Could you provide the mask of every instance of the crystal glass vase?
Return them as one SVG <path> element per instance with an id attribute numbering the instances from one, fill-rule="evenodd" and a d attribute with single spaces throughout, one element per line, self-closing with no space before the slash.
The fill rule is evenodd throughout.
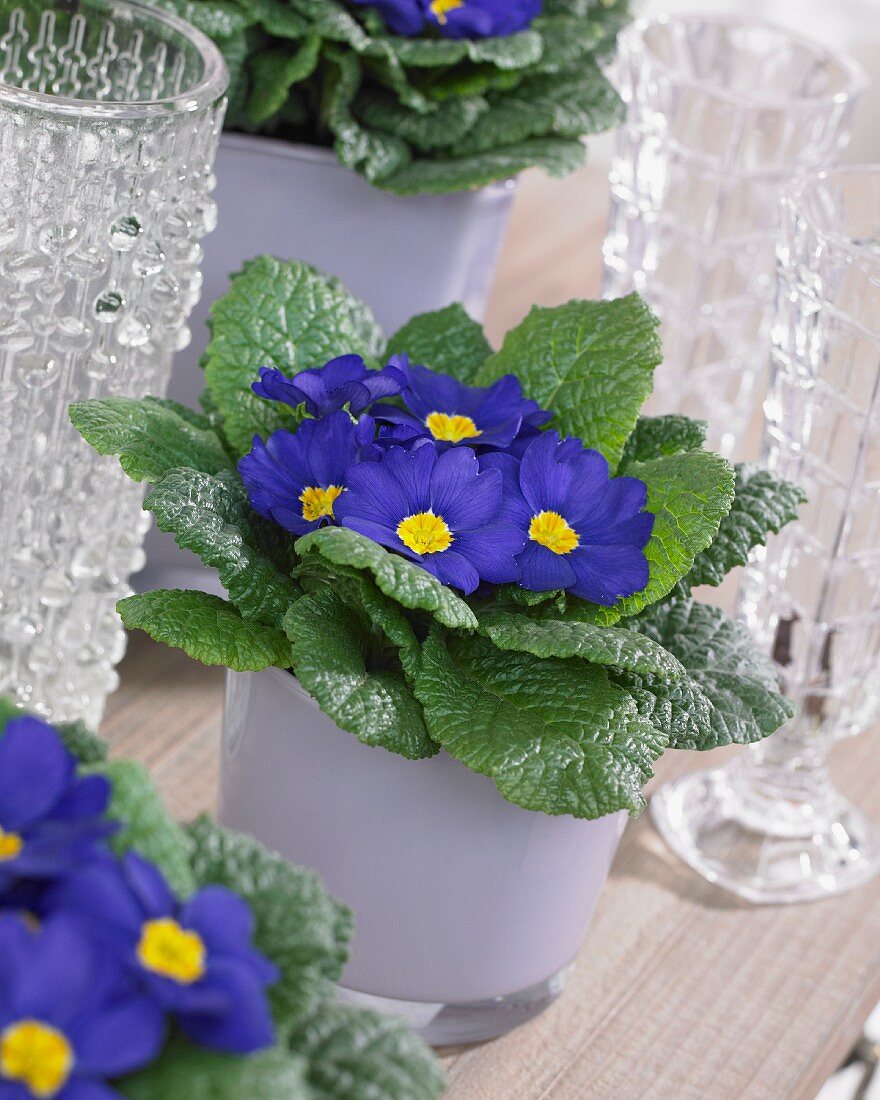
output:
<path id="1" fill-rule="evenodd" d="M 657 371 L 651 411 L 680 412 L 709 421 L 709 444 L 727 455 L 740 454 L 743 437 L 766 389 L 767 353 L 774 289 L 774 246 L 780 192 L 798 173 L 831 165 L 849 136 L 852 110 L 867 81 L 856 64 L 807 39 L 746 16 L 664 16 L 634 23 L 619 36 L 619 87 L 627 106 L 611 171 L 612 209 L 604 248 L 606 297 L 639 290 L 663 319 L 664 365 Z"/>
<path id="2" fill-rule="evenodd" d="M 854 887 L 880 871 L 880 830 L 845 799 L 830 780 L 826 759 L 835 739 L 862 731 L 880 716 L 880 341 L 880 168 L 839 169 L 799 183 L 784 197 L 778 246 L 778 283 L 770 390 L 765 409 L 764 458 L 770 467 L 802 485 L 810 497 L 797 522 L 784 529 L 745 571 L 738 608 L 763 648 L 776 662 L 784 692 L 798 705 L 800 715 L 779 732 L 720 769 L 690 775 L 661 789 L 652 802 L 653 818 L 670 845 L 705 877 L 753 901 L 780 902 L 816 899 Z"/>
<path id="3" fill-rule="evenodd" d="M 127 576 L 143 564 L 141 495 L 114 462 L 101 459 L 84 443 L 67 420 L 69 403 L 92 397 L 163 395 L 173 355 L 188 342 L 187 317 L 199 294 L 200 237 L 214 226 L 212 163 L 225 105 L 226 69 L 216 46 L 186 23 L 141 3 L 118 0 L 0 0 L 0 508 L 0 691 L 49 716 L 98 723 L 105 696 L 116 684 L 114 666 L 124 651 L 124 634 L 113 604 L 128 592 Z"/>

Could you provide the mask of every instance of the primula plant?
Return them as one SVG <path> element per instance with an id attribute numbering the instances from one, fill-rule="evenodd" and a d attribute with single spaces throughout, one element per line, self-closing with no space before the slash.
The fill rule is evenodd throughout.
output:
<path id="1" fill-rule="evenodd" d="M 478 325 L 457 306 L 417 317 L 386 342 L 363 304 L 307 266 L 263 257 L 248 264 L 213 310 L 212 337 L 205 359 L 204 414 L 158 400 L 105 399 L 73 406 L 72 422 L 99 452 L 119 455 L 126 473 L 151 485 L 145 504 L 161 527 L 218 572 L 228 600 L 199 592 L 153 591 L 120 602 L 124 622 L 203 661 L 241 670 L 288 667 L 330 718 L 364 742 L 416 759 L 444 750 L 494 781 L 505 798 L 527 809 L 592 818 L 623 809 L 638 812 L 653 763 L 667 748 L 702 749 L 761 740 L 792 715 L 769 662 L 753 650 L 746 628 L 692 595 L 697 585 L 714 584 L 797 512 L 801 492 L 762 469 L 732 466 L 703 447 L 703 425 L 679 416 L 639 417 L 661 355 L 654 316 L 638 296 L 535 310 L 493 353 Z"/>
<path id="2" fill-rule="evenodd" d="M 341 972 L 350 933 L 350 914 L 325 893 L 315 875 L 289 866 L 250 839 L 225 831 L 205 817 L 184 828 L 171 821 L 145 771 L 132 761 L 107 761 L 103 744 L 79 726 L 55 728 L 0 699 L 0 1100 L 275 1100 L 350 1100 L 354 1096 L 409 1100 L 433 1100 L 443 1089 L 443 1077 L 428 1050 L 402 1027 L 369 1012 L 335 1004 L 332 985 Z"/>
<path id="3" fill-rule="evenodd" d="M 444 192 L 483 185 L 536 165 L 561 176 L 584 162 L 583 136 L 609 128 L 619 120 L 620 101 L 599 67 L 613 49 L 617 32 L 629 14 L 626 0 L 236 0 L 152 0 L 194 23 L 215 40 L 225 57 L 231 73 L 227 127 L 334 148 L 341 162 L 379 187 L 401 194 Z"/>

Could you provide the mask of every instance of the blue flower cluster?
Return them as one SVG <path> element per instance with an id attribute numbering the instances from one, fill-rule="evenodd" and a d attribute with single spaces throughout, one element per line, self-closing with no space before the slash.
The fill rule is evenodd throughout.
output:
<path id="1" fill-rule="evenodd" d="M 172 1021 L 196 1043 L 223 1051 L 247 1054 L 275 1041 L 265 988 L 279 977 L 275 967 L 252 947 L 253 919 L 247 904 L 224 887 L 206 886 L 181 905 L 156 867 L 132 851 L 118 860 L 105 842 L 118 827 L 105 816 L 112 792 L 106 777 L 78 775 L 76 762 L 53 727 L 31 716 L 9 720 L 0 738 L 0 1100 L 122 1100 L 108 1082 L 146 1066 L 160 1055 Z"/>
<path id="2" fill-rule="evenodd" d="M 288 380 L 280 371 L 264 368 L 253 390 L 264 398 L 306 408 L 311 415 L 296 431 L 278 430 L 265 442 L 255 437 L 252 451 L 239 461 L 239 470 L 254 509 L 298 536 L 330 523 L 348 527 L 414 561 L 448 585 L 470 594 L 482 584 L 513 582 L 536 592 L 564 589 L 586 600 L 608 606 L 648 584 L 648 563 L 644 552 L 655 518 L 646 510 L 646 484 L 633 477 L 612 477 L 605 458 L 575 438 L 564 438 L 545 427 L 553 415 L 523 395 L 519 379 L 509 374 L 487 388 L 472 387 L 396 356 L 382 371 L 369 371 L 361 358 L 348 355 Z M 396 397 L 402 404 L 384 403 L 378 399 Z"/>
<path id="3" fill-rule="evenodd" d="M 377 9 L 391 31 L 398 35 L 415 36 L 432 29 L 452 39 L 494 37 L 510 35 L 526 29 L 541 12 L 541 0 L 354 0 L 360 4 L 366 4 Z"/>

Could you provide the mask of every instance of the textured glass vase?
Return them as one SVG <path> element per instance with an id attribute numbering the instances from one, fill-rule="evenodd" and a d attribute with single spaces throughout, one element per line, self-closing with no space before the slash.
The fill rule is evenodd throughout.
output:
<path id="1" fill-rule="evenodd" d="M 114 666 L 124 651 L 124 635 L 114 602 L 128 593 L 127 578 L 143 561 L 141 543 L 147 521 L 141 510 L 141 493 L 112 461 L 98 457 L 68 423 L 68 404 L 89 397 L 163 395 L 174 353 L 188 343 L 187 317 L 199 294 L 200 237 L 214 226 L 212 163 L 225 105 L 226 67 L 212 43 L 185 23 L 139 3 L 116 0 L 28 0 L 20 5 L 0 0 L 0 532 L 0 689 L 43 714 L 98 723 L 106 694 L 116 685 Z"/>
<path id="2" fill-rule="evenodd" d="M 767 351 L 775 281 L 774 246 L 780 193 L 798 172 L 830 166 L 848 139 L 853 108 L 866 82 L 855 63 L 795 34 L 744 17 L 708 16 L 663 17 L 630 25 L 619 39 L 619 86 L 627 107 L 611 172 L 612 207 L 605 247 L 605 293 L 609 298 L 637 290 L 646 296 L 663 321 L 664 364 L 657 372 L 650 412 L 680 412 L 709 421 L 710 445 L 739 458 L 742 439 L 766 389 Z"/>
<path id="3" fill-rule="evenodd" d="M 779 276 L 770 391 L 765 408 L 764 458 L 774 470 L 803 486 L 810 497 L 798 520 L 774 538 L 745 572 L 738 607 L 762 648 L 775 659 L 785 693 L 798 705 L 800 715 L 779 732 L 721 769 L 689 775 L 661 789 L 652 802 L 653 817 L 672 848 L 706 877 L 753 901 L 780 902 L 816 899 L 857 886 L 880 871 L 880 830 L 839 794 L 828 774 L 827 757 L 835 739 L 861 732 L 880 717 L 880 267 L 880 168 L 838 169 L 798 184 L 784 199 L 778 247 Z"/>

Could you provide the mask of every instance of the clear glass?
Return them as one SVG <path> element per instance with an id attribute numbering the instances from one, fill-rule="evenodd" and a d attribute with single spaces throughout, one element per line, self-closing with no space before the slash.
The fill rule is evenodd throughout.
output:
<path id="1" fill-rule="evenodd" d="M 880 829 L 844 798 L 828 776 L 827 757 L 835 739 L 863 731 L 880 717 L 880 385 L 880 167 L 834 170 L 796 185 L 783 199 L 778 249 L 778 279 L 770 391 L 765 407 L 764 459 L 770 467 L 803 485 L 810 497 L 798 520 L 773 539 L 744 573 L 738 610 L 778 668 L 784 691 L 799 707 L 799 716 L 776 735 L 752 748 L 726 767 L 689 776 L 662 789 L 651 803 L 655 821 L 671 846 L 704 876 L 753 901 L 786 902 L 824 897 L 857 886 L 880 871 Z"/>
<path id="2" fill-rule="evenodd" d="M 611 172 L 612 206 L 605 246 L 605 296 L 614 297 L 636 290 L 645 295 L 663 320 L 664 364 L 657 372 L 650 412 L 681 412 L 708 421 L 711 446 L 736 457 L 766 387 L 767 355 L 774 289 L 774 247 L 780 193 L 797 173 L 831 166 L 849 137 L 853 108 L 867 81 L 856 64 L 809 40 L 746 16 L 666 16 L 634 23 L 619 38 L 619 86 L 627 107 Z"/>
<path id="3" fill-rule="evenodd" d="M 142 4 L 120 0 L 84 0 L 18 4 L 0 0 L 0 461 L 0 691 L 54 719 L 82 718 L 96 725 L 126 642 L 114 603 L 128 593 L 127 576 L 143 564 L 141 543 L 148 521 L 140 509 L 142 493 L 122 473 L 117 462 L 97 456 L 68 424 L 68 404 L 89 397 L 163 395 L 174 353 L 189 342 L 188 315 L 200 293 L 200 237 L 214 226 L 212 163 L 225 105 L 226 68 L 214 44 L 187 24 Z"/>

